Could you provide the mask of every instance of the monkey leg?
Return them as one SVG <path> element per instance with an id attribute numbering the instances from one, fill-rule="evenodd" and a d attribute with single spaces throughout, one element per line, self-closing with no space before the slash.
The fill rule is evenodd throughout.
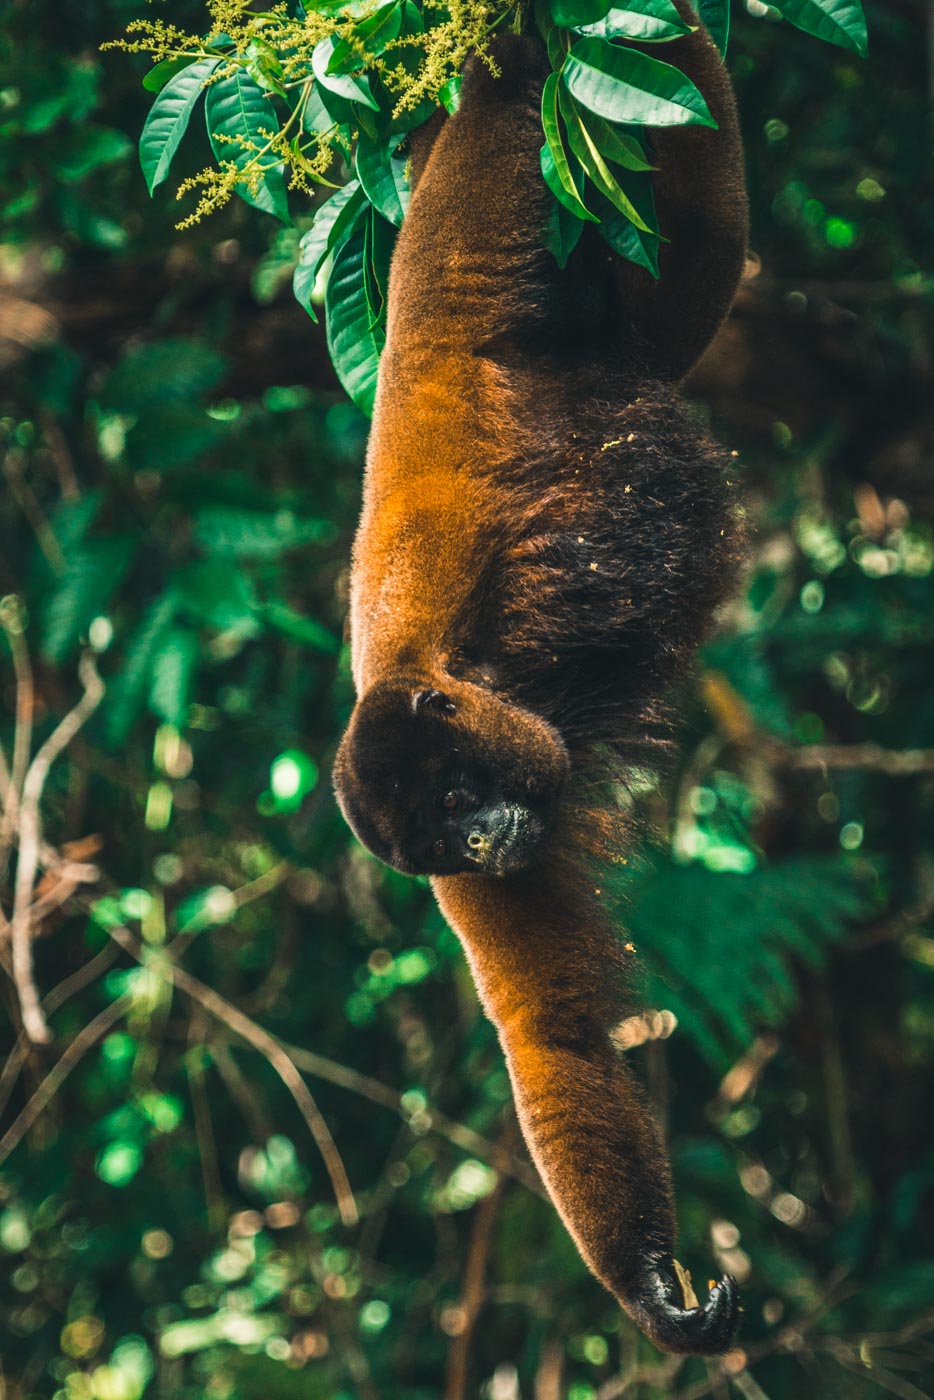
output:
<path id="1" fill-rule="evenodd" d="M 683 379 L 707 348 L 732 304 L 742 273 L 748 238 L 748 213 L 741 134 L 730 80 L 720 55 L 689 0 L 673 0 L 684 21 L 697 27 L 692 34 L 668 43 L 638 46 L 651 56 L 673 65 L 689 76 L 702 93 L 718 126 L 716 130 L 695 125 L 649 129 L 656 170 L 652 177 L 660 233 L 670 241 L 660 249 L 658 282 L 644 269 L 621 259 L 614 259 L 614 274 L 624 318 L 620 347 L 625 356 L 633 352 L 629 338 L 634 331 L 648 374 L 671 380 Z"/>
<path id="2" fill-rule="evenodd" d="M 630 1010 L 624 1000 L 628 955 L 597 906 L 584 878 L 559 865 L 500 880 L 474 874 L 433 880 L 438 903 L 465 947 L 483 1004 L 497 1028 L 507 1061 L 520 1122 L 531 1153 L 551 1197 L 588 1266 L 646 1334 L 664 1352 L 716 1355 L 730 1347 L 738 1321 L 738 1291 L 728 1276 L 714 1286 L 705 1306 L 687 1306 L 674 1265 L 675 1222 L 669 1167 L 659 1133 L 633 1077 L 610 1038 L 613 1027 Z"/>

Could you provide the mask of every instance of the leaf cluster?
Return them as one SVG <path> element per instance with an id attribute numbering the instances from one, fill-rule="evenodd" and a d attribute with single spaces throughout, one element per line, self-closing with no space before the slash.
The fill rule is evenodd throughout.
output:
<path id="1" fill-rule="evenodd" d="M 329 350 L 342 383 L 359 408 L 370 413 L 384 334 L 386 281 L 392 241 L 409 201 L 403 138 L 439 109 L 456 110 L 461 67 L 472 52 L 488 63 L 487 40 L 496 29 L 528 24 L 525 6 L 474 0 L 324 0 L 312 7 L 280 5 L 259 13 L 244 0 L 206 0 L 211 27 L 199 38 L 160 20 L 134 22 L 120 48 L 149 52 L 156 62 L 143 84 L 157 95 L 140 138 L 140 159 L 150 192 L 164 181 L 203 92 L 208 133 L 217 164 L 183 181 L 177 195 L 199 190 L 199 203 L 178 227 L 188 227 L 237 196 L 289 224 L 288 188 L 309 195 L 314 185 L 338 185 L 341 192 L 320 206 L 300 245 L 294 293 L 315 320 L 312 299 L 320 276 L 333 275 L 335 286 L 326 296 Z M 563 267 L 589 221 L 616 252 L 658 276 L 659 233 L 652 190 L 652 157 L 644 128 L 688 124 L 715 125 L 700 91 L 680 69 L 649 52 L 691 32 L 670 0 L 536 0 L 533 20 L 546 45 L 553 68 L 542 93 L 542 174 L 554 200 L 541 238 Z M 793 24 L 832 42 L 865 53 L 866 29 L 860 0 L 783 0 L 778 8 Z M 730 0 L 705 0 L 700 14 L 724 53 L 728 41 Z"/>

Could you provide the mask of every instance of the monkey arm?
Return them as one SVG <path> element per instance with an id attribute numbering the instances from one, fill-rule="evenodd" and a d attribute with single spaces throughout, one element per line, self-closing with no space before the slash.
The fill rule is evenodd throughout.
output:
<path id="1" fill-rule="evenodd" d="M 523 1132 L 548 1191 L 589 1267 L 654 1343 L 668 1352 L 714 1354 L 729 1348 L 735 1330 L 739 1303 L 735 1284 L 727 1277 L 713 1288 L 705 1307 L 685 1307 L 673 1263 L 675 1226 L 669 1170 L 660 1135 L 637 1084 L 611 1039 L 612 1029 L 626 1012 L 624 997 L 630 959 L 582 876 L 552 863 L 533 872 L 501 880 L 475 874 L 432 881 L 441 908 L 465 947 L 485 1009 L 496 1025 L 506 1057 Z"/>

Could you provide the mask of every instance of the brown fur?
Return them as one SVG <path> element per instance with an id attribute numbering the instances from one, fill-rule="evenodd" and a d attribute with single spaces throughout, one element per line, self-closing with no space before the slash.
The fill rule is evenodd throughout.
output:
<path id="1" fill-rule="evenodd" d="M 658 218 L 667 237 L 660 283 L 617 261 L 588 233 L 562 275 L 539 241 L 548 199 L 539 171 L 539 96 L 547 66 L 536 40 L 497 41 L 498 79 L 474 62 L 465 80 L 461 110 L 414 142 L 415 191 L 390 272 L 388 337 L 381 366 L 352 584 L 353 669 L 359 701 L 338 757 L 335 780 L 342 807 L 366 845 L 401 869 L 430 869 L 440 906 L 463 942 L 486 1010 L 500 1031 L 525 1136 L 546 1185 L 588 1264 L 660 1348 L 711 1353 L 729 1346 L 737 1318 L 735 1286 L 721 1282 L 703 1308 L 686 1308 L 673 1274 L 674 1218 L 669 1171 L 657 1129 L 609 1033 L 628 1010 L 629 956 L 594 890 L 589 853 L 608 839 L 593 780 L 635 755 L 655 731 L 662 696 L 685 667 L 732 580 L 737 536 L 725 458 L 670 387 L 701 354 L 729 306 L 740 274 L 746 233 L 741 154 L 729 84 L 709 37 L 701 30 L 654 53 L 692 73 L 720 124 L 719 131 L 680 129 L 656 133 Z M 425 819 L 452 773 L 478 788 L 474 810 L 491 814 L 490 859 L 433 864 L 420 847 Z M 437 828 L 456 840 L 461 827 L 439 814 Z"/>

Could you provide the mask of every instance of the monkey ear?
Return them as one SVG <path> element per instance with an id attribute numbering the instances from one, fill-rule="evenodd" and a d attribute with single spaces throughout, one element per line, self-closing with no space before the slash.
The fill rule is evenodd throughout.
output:
<path id="1" fill-rule="evenodd" d="M 440 711 L 446 714 L 453 714 L 456 707 L 449 697 L 442 692 L 435 689 L 423 689 L 414 692 L 412 698 L 412 709 L 416 714 L 426 707 Z"/>

